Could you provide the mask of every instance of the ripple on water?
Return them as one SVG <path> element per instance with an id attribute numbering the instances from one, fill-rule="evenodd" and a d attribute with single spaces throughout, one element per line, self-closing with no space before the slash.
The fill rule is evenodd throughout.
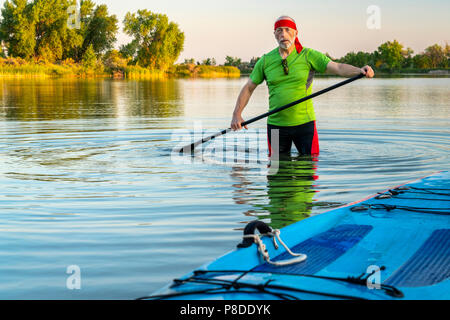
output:
<path id="1" fill-rule="evenodd" d="M 229 111 L 224 105 L 233 105 L 243 82 L 184 81 L 164 83 L 113 82 L 108 90 L 116 86 L 127 89 L 115 94 L 96 96 L 102 90 L 86 91 L 88 99 L 72 101 L 70 105 L 41 109 L 22 102 L 23 110 L 13 100 L 21 100 L 21 93 L 7 84 L 0 116 L 7 117 L 0 124 L 0 189 L 0 299 L 130 299 L 150 293 L 173 279 L 234 248 L 241 240 L 242 229 L 249 220 L 261 219 L 278 228 L 436 171 L 449 169 L 450 137 L 448 115 L 448 83 L 439 80 L 427 85 L 394 80 L 362 81 L 316 101 L 321 152 L 317 162 L 293 155 L 290 161 L 280 162 L 279 170 L 269 175 L 265 129 L 252 126 L 247 134 L 241 132 L 227 135 L 225 152 L 221 148 L 202 156 L 172 158 L 172 150 L 178 143 L 174 128 L 190 127 L 192 121 L 201 118 L 212 133 L 229 121 Z M 67 290 L 68 265 L 79 265 L 82 273 L 82 290 Z M 249 115 L 265 112 L 267 91 L 254 91 L 255 103 L 248 108 Z M 205 105 L 204 101 L 217 101 L 217 93 L 223 93 L 220 108 L 212 104 Z M 336 79 L 318 81 L 319 87 L 334 83 Z M 371 103 L 360 103 L 361 89 Z M 412 87 L 414 91 L 405 96 L 401 86 Z M 75 94 L 65 99 L 82 99 Z M 203 146 L 210 151 L 212 143 Z M 390 89 L 388 98 L 382 95 Z M 25 81 L 24 87 L 33 85 Z"/>

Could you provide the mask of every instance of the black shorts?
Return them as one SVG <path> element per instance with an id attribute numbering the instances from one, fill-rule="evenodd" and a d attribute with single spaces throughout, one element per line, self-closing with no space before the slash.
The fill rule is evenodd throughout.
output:
<path id="1" fill-rule="evenodd" d="M 319 155 L 319 144 L 315 120 L 301 125 L 285 127 L 283 126 L 267 125 L 269 157 L 276 152 L 276 145 L 272 139 L 272 130 L 277 129 L 279 130 L 279 136 L 278 151 L 279 155 L 290 155 L 293 141 L 300 155 Z"/>

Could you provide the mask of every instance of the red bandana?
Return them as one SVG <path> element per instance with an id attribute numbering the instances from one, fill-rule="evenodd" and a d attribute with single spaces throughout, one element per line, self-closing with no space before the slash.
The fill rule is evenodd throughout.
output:
<path id="1" fill-rule="evenodd" d="M 285 19 L 287 20 L 280 20 L 275 23 L 274 30 L 275 30 L 280 27 L 288 27 L 292 29 L 297 30 L 297 28 L 295 22 Z M 299 54 L 301 52 L 303 48 L 298 39 L 298 37 L 296 37 L 295 42 L 296 49 Z"/>

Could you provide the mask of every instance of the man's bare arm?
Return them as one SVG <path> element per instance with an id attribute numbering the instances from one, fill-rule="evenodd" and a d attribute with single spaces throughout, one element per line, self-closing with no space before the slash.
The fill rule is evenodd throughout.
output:
<path id="1" fill-rule="evenodd" d="M 242 129 L 241 124 L 244 121 L 241 115 L 244 109 L 248 103 L 250 98 L 257 86 L 251 79 L 249 79 L 242 89 L 238 97 L 235 108 L 233 114 L 231 125 L 231 127 L 234 131 Z M 244 129 L 248 129 L 246 125 Z"/>
<path id="2" fill-rule="evenodd" d="M 372 68 L 369 66 L 365 66 L 362 68 L 355 67 L 351 65 L 342 63 L 337 63 L 333 61 L 330 61 L 327 66 L 326 72 L 329 73 L 344 77 L 352 77 L 362 73 L 368 78 L 372 78 L 374 76 L 374 72 Z"/>

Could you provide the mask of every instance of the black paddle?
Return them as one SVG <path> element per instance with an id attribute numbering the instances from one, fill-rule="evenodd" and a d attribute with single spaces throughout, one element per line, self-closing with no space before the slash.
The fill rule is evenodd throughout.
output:
<path id="1" fill-rule="evenodd" d="M 318 96 L 322 94 L 337 88 L 361 78 L 365 76 L 363 73 L 324 89 L 303 98 L 290 103 L 246 121 L 240 124 L 242 127 L 281 111 L 303 102 Z M 215 138 L 226 134 L 233 129 L 229 128 L 204 138 L 184 147 L 179 150 L 179 153 L 192 153 L 197 146 L 204 143 L 209 141 Z"/>

